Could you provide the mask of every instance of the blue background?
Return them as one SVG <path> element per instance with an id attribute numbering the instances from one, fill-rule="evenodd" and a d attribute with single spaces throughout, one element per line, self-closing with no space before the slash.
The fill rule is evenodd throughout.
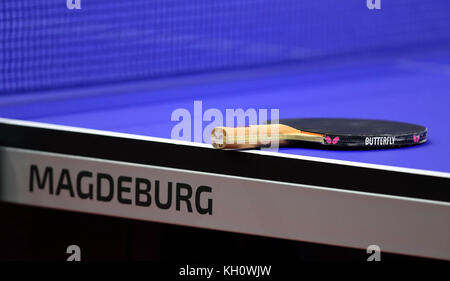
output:
<path id="1" fill-rule="evenodd" d="M 303 148 L 282 148 L 280 152 L 303 155 L 439 171 L 450 172 L 450 163 L 446 159 L 450 152 L 450 116 L 450 2 L 443 0 L 426 1 L 420 0 L 382 0 L 382 10 L 368 10 L 365 0 L 332 1 L 328 0 L 292 0 L 214 1 L 210 0 L 118 1 L 82 1 L 82 10 L 68 10 L 62 0 L 30 1 L 2 0 L 0 4 L 0 94 L 0 116 L 4 117 L 159 137 L 170 138 L 174 123 L 170 120 L 172 112 L 181 107 L 193 112 L 194 99 L 203 101 L 204 110 L 215 107 L 223 112 L 228 108 L 275 108 L 280 110 L 280 117 L 344 117 L 385 119 L 421 124 L 429 128 L 429 141 L 423 145 L 398 149 L 363 151 L 334 151 Z"/>
<path id="2" fill-rule="evenodd" d="M 385 52 L 442 45 L 450 42 L 450 2 L 446 0 L 382 0 L 382 10 L 368 10 L 365 0 L 140 0 L 81 0 L 81 10 L 69 10 L 66 6 L 66 0 L 1 0 L 0 8 L 0 93 L 33 92 L 56 88 L 75 87 L 125 81 L 152 79 L 159 77 L 226 69 L 238 69 L 249 66 L 289 62 L 299 62 L 358 54 L 374 55 Z"/>

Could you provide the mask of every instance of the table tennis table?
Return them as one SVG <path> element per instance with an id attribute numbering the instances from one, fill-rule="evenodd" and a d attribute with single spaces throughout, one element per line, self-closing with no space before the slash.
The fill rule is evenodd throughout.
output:
<path id="1" fill-rule="evenodd" d="M 236 260 L 368 260 L 376 248 L 382 252 L 382 260 L 450 260 L 450 146 L 449 113 L 450 65 L 449 2 L 444 0 L 350 1 L 320 0 L 205 1 L 201 0 L 67 1 L 54 0 L 28 1 L 2 0 L 0 4 L 0 243 L 0 260 L 66 260 L 68 245 L 79 245 L 83 260 L 190 260 L 198 261 Z M 428 128 L 428 142 L 415 146 L 377 150 L 320 149 L 303 145 L 236 151 L 215 150 L 210 143 L 210 135 L 214 122 L 225 121 L 231 111 L 249 114 L 243 121 L 248 125 L 259 123 L 264 112 L 283 118 L 335 117 L 391 120 L 422 125 Z M 250 112 L 256 112 L 259 120 L 250 119 Z"/>
<path id="2" fill-rule="evenodd" d="M 450 166 L 446 158 L 450 153 L 447 141 L 450 137 L 448 108 L 450 83 L 448 68 L 450 53 L 444 51 L 422 52 L 371 59 L 360 59 L 303 64 L 276 65 L 231 72 L 204 73 L 194 76 L 160 79 L 156 81 L 73 89 L 61 89 L 32 94 L 0 96 L 0 172 L 1 200 L 9 203 L 158 223 L 293 241 L 298 241 L 365 250 L 370 245 L 378 245 L 382 252 L 437 259 L 450 259 Z M 203 112 L 210 108 L 225 112 L 227 108 L 277 108 L 281 118 L 300 117 L 347 117 L 394 120 L 422 124 L 428 128 L 429 140 L 424 145 L 380 150 L 334 150 L 303 147 L 283 147 L 276 151 L 266 150 L 223 151 L 213 149 L 207 138 L 186 141 L 171 139 L 171 132 L 177 122 L 171 120 L 172 111 L 183 108 L 193 113 L 195 101 L 201 101 Z"/>

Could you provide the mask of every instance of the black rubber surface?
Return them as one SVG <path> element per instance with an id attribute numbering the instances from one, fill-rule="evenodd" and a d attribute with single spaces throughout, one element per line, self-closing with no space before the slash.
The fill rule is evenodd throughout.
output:
<path id="1" fill-rule="evenodd" d="M 304 131 L 316 133 L 324 134 L 326 138 L 325 145 L 344 146 L 356 146 L 387 147 L 420 144 L 427 141 L 427 128 L 423 126 L 408 123 L 380 120 L 356 119 L 332 118 L 295 118 L 293 119 L 282 119 L 276 122 Z"/>

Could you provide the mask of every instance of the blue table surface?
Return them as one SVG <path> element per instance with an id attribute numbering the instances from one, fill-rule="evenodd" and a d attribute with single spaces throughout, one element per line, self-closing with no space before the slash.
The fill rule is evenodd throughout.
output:
<path id="1" fill-rule="evenodd" d="M 279 152 L 284 153 L 325 158 L 445 172 L 450 172 L 450 165 L 447 159 L 450 154 L 450 51 L 434 51 L 413 54 L 381 57 L 370 59 L 363 57 L 357 58 L 272 66 L 233 71 L 228 71 L 191 76 L 184 76 L 116 85 L 106 85 L 93 88 L 73 88 L 33 93 L 0 96 L 0 117 L 33 121 L 165 138 L 170 138 L 172 128 L 177 122 L 171 121 L 171 113 L 178 108 L 186 108 L 193 114 L 194 100 L 202 100 L 204 110 L 215 107 L 224 113 L 227 108 L 280 109 L 280 118 L 299 117 L 339 117 L 395 120 L 424 125 L 428 128 L 429 140 L 423 145 L 393 149 L 361 151 L 334 151 L 295 147 L 281 148 Z M 204 127 L 210 122 L 204 122 Z"/>

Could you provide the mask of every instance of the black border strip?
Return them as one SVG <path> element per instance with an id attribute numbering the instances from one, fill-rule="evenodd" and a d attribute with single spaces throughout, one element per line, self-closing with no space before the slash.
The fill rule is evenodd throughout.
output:
<path id="1" fill-rule="evenodd" d="M 350 191 L 356 191 L 446 202 L 450 202 L 450 178 L 386 170 L 323 162 L 232 151 L 226 151 L 186 145 L 95 134 L 4 123 L 0 123 L 0 146 L 4 146 L 95 158 L 189 170 L 219 174 L 318 186 Z"/>

